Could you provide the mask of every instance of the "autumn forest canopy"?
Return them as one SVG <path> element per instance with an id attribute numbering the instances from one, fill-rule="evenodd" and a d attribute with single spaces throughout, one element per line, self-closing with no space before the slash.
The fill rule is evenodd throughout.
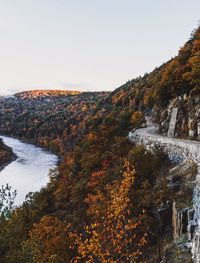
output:
<path id="1" fill-rule="evenodd" d="M 138 146 L 129 141 L 127 137 L 129 131 L 146 126 L 145 115 L 153 114 L 155 120 L 159 125 L 164 115 L 164 111 L 173 99 L 185 96 L 188 101 L 188 108 L 184 107 L 186 121 L 188 117 L 188 111 L 200 103 L 196 99 L 200 94 L 200 26 L 191 35 L 189 39 L 176 56 L 150 73 L 127 82 L 112 92 L 82 92 L 56 91 L 33 91 L 18 93 L 10 97 L 0 97 L 0 133 L 16 137 L 49 149 L 59 155 L 60 159 L 57 169 L 51 171 L 48 185 L 38 192 L 30 194 L 22 205 L 14 209 L 1 210 L 0 223 L 0 263 L 51 263 L 82 262 L 158 262 L 159 256 L 159 244 L 167 240 L 172 240 L 172 222 L 166 218 L 171 213 L 168 208 L 175 194 L 168 186 L 167 178 L 172 165 L 165 154 L 159 149 L 149 150 L 142 146 Z M 13 158 L 11 149 L 7 149 L 0 141 L 0 165 L 6 164 Z M 12 199 L 13 195 L 9 196 L 9 189 L 0 193 L 0 198 Z M 187 137 L 189 128 L 183 125 L 180 129 L 183 137 Z M 196 130 L 199 116 L 195 116 L 193 125 Z M 198 137 L 194 132 L 194 138 Z"/>

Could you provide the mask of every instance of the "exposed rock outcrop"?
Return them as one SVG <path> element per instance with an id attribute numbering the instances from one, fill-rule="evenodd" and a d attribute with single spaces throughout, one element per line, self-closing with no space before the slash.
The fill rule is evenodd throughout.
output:
<path id="1" fill-rule="evenodd" d="M 168 106 L 164 111 L 160 113 L 159 128 L 162 134 L 169 136 L 167 137 L 187 138 L 191 139 L 200 140 L 200 95 L 198 91 L 193 91 L 189 96 L 185 95 L 178 97 L 170 102 Z"/>
<path id="2" fill-rule="evenodd" d="M 139 144 L 144 144 L 148 149 L 161 148 L 169 157 L 174 164 L 178 164 L 180 165 L 170 171 L 169 180 L 169 185 L 172 189 L 173 207 L 172 219 L 173 223 L 173 230 L 174 242 L 172 242 L 170 248 L 164 249 L 164 255 L 163 262 L 181 262 L 191 262 L 192 258 L 195 263 L 199 263 L 200 249 L 200 229 L 199 225 L 200 211 L 200 191 L 199 187 L 200 183 L 200 143 L 198 142 L 180 139 L 165 137 L 157 133 L 155 126 L 149 127 L 131 132 L 129 134 L 129 139 Z M 187 261 L 185 256 L 185 255 L 187 256 Z"/>
<path id="3" fill-rule="evenodd" d="M 178 111 L 178 107 L 174 107 L 176 108 L 172 108 L 170 122 L 169 121 L 169 126 L 167 136 L 170 137 L 174 137 L 174 136 L 176 125 Z"/>

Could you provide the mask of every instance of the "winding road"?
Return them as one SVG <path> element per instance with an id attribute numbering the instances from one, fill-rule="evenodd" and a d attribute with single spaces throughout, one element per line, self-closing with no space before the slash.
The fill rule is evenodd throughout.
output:
<path id="1" fill-rule="evenodd" d="M 129 132 L 129 140 L 134 142 L 138 144 L 142 144 L 149 148 L 158 147 L 163 149 L 163 151 L 167 153 L 172 162 L 192 161 L 197 163 L 197 172 L 194 191 L 193 194 L 193 202 L 194 214 L 193 219 L 188 222 L 188 228 L 190 231 L 191 226 L 195 227 L 195 231 L 194 231 L 192 239 L 188 241 L 191 247 L 192 257 L 194 263 L 200 263 L 200 142 L 182 139 L 172 138 L 166 137 L 158 133 L 158 126 L 154 125 L 148 118 L 147 123 L 147 127 L 139 129 Z"/>

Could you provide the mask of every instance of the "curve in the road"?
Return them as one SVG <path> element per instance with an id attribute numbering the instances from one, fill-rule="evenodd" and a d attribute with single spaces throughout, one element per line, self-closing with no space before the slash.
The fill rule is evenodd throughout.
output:
<path id="1" fill-rule="evenodd" d="M 138 144 L 143 144 L 148 148 L 152 148 L 157 147 L 162 148 L 165 153 L 167 153 L 170 159 L 175 162 L 190 161 L 197 163 L 197 168 L 196 185 L 194 190 L 193 199 L 194 215 L 193 220 L 188 221 L 188 229 L 191 229 L 191 225 L 195 227 L 195 230 L 193 235 L 192 240 L 189 240 L 191 247 L 193 262 L 200 263 L 200 142 L 182 139 L 172 138 L 166 137 L 158 133 L 158 127 L 150 122 L 148 122 L 148 126 L 144 128 L 138 129 L 134 131 L 129 132 L 129 140 L 134 142 Z"/>

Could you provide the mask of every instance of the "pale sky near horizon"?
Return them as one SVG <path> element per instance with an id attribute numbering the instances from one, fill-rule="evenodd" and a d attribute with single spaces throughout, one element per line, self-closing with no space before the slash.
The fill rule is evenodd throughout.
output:
<path id="1" fill-rule="evenodd" d="M 129 80 L 152 70 L 177 54 L 178 50 L 189 38 L 192 31 L 197 25 L 200 18 L 200 0 L 194 0 L 150 0 L 21 0 L 0 0 L 0 95 L 13 93 L 18 91 L 34 89 L 62 89 L 99 91 L 100 90 L 112 90 Z"/>

